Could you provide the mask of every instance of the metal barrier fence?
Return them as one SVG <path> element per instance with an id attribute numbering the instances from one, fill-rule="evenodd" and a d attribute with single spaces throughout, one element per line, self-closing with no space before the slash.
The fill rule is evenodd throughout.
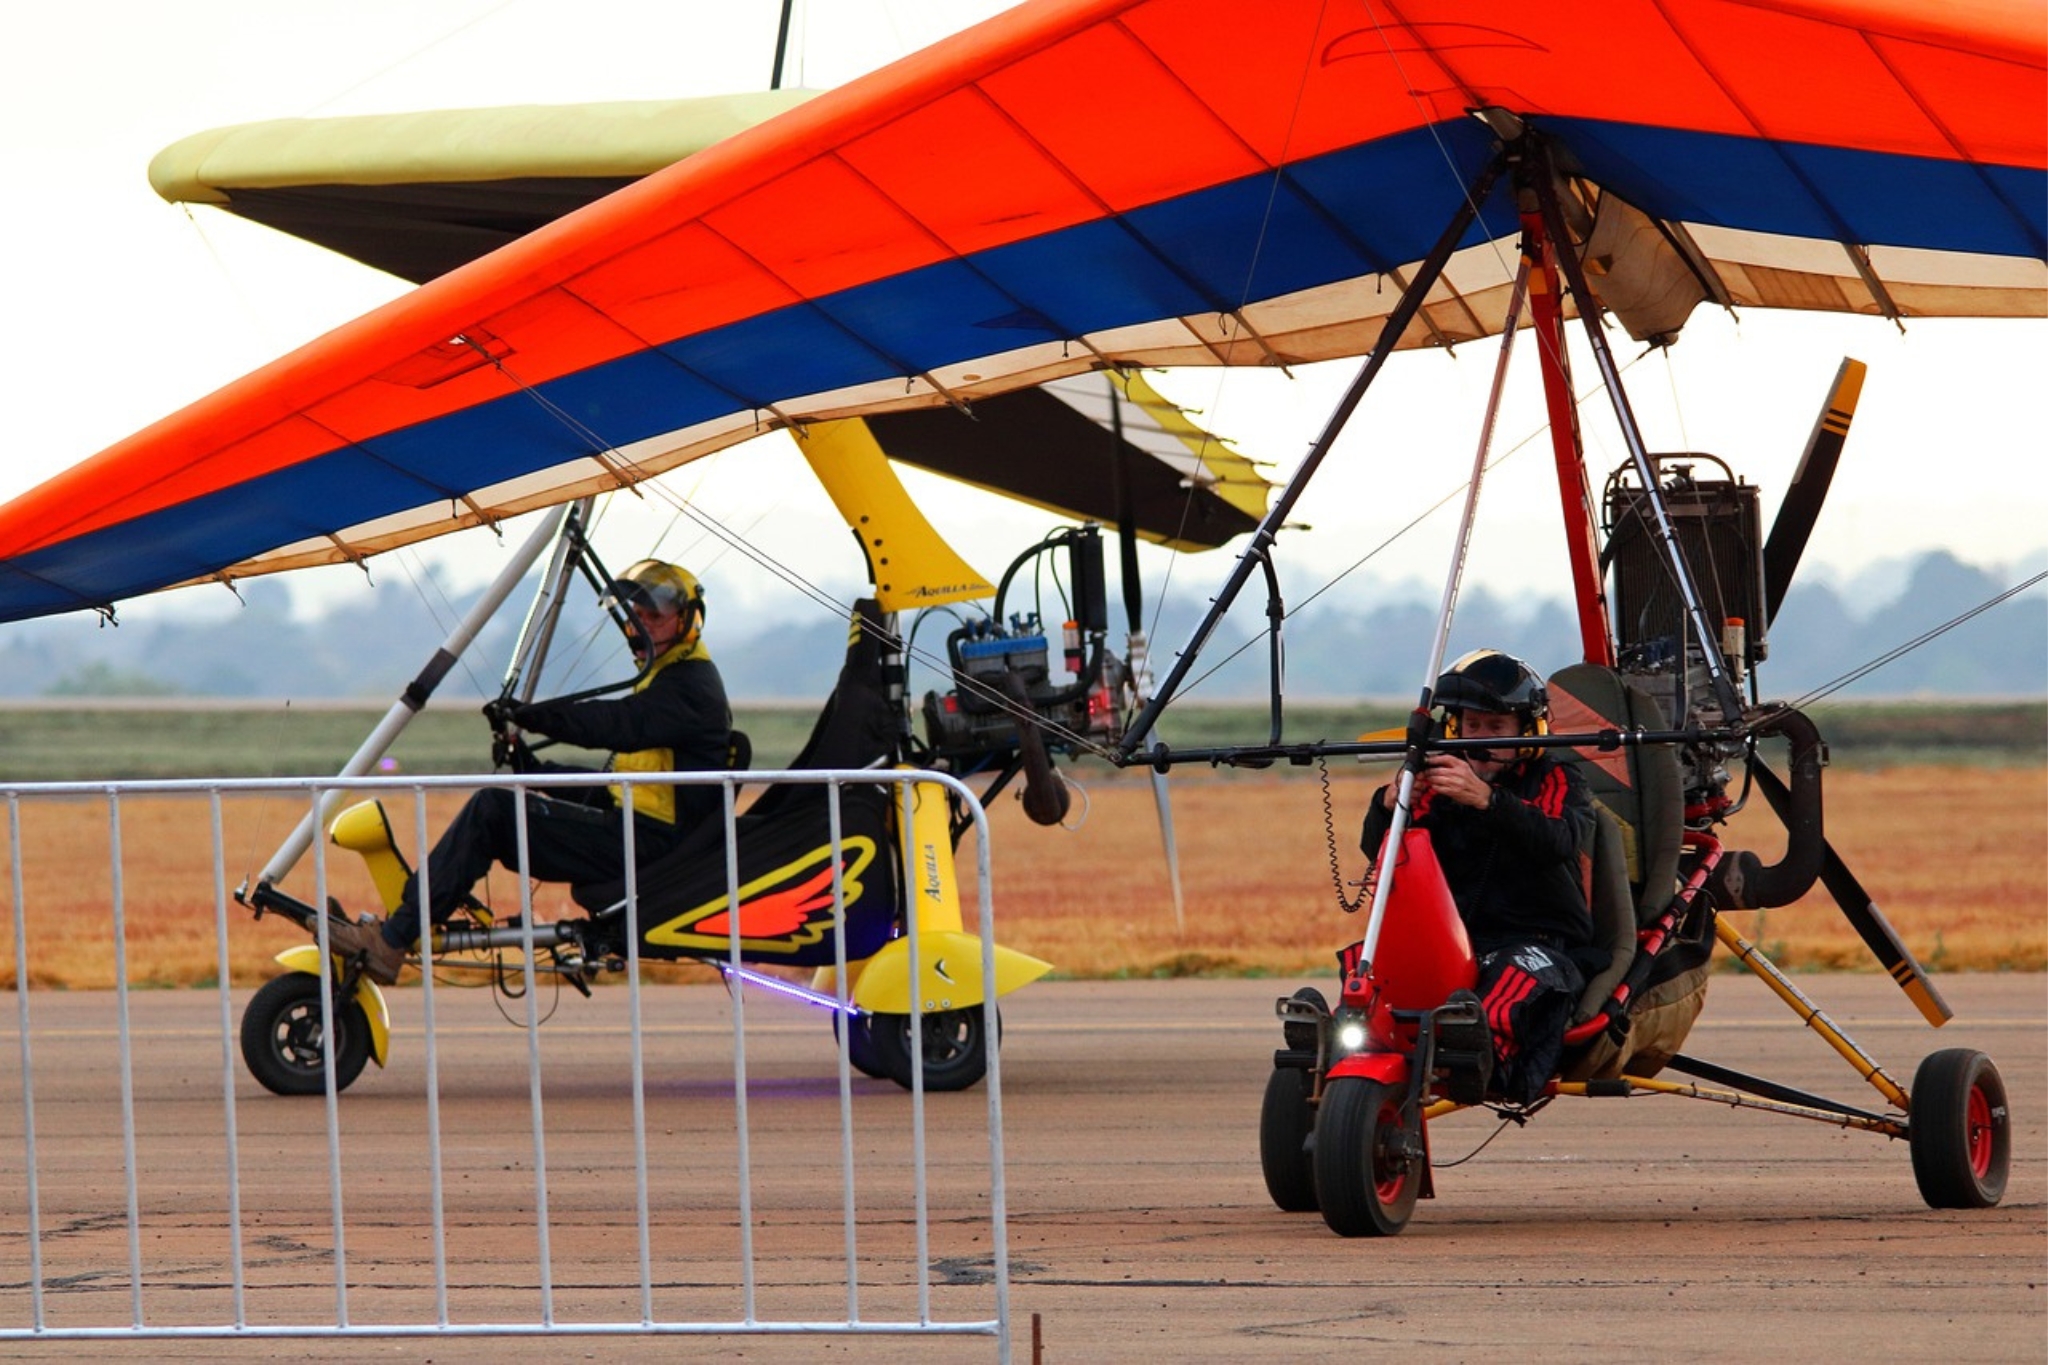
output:
<path id="1" fill-rule="evenodd" d="M 853 1081 L 844 935 L 838 947 L 829 1027 L 802 1006 L 744 998 L 738 933 L 723 963 L 727 990 L 643 986 L 629 819 L 625 985 L 573 1003 L 597 1022 L 566 1025 L 544 1051 L 533 882 L 519 877 L 522 954 L 488 995 L 501 1016 L 515 1000 L 526 1037 L 524 1094 L 500 1049 L 482 1044 L 477 998 L 431 971 L 393 1000 L 418 1007 L 417 1033 L 392 1027 L 389 1065 L 342 1101 L 335 1080 L 335 992 L 319 990 L 324 1104 L 257 1091 L 239 1065 L 231 964 L 227 813 L 283 792 L 320 809 L 338 791 L 411 801 L 416 847 L 429 847 L 428 793 L 533 784 L 533 778 L 386 778 L 49 783 L 0 786 L 7 803 L 16 1049 L 20 1144 L 0 1147 L 0 1340 L 742 1334 L 987 1336 L 1004 1362 L 1011 1346 L 994 939 L 985 812 L 966 787 L 941 774 L 868 770 L 668 775 L 661 781 L 723 788 L 728 907 L 741 901 L 735 829 L 739 789 L 772 782 L 825 784 L 833 845 L 832 903 L 843 924 L 841 790 L 892 784 L 905 831 L 915 783 L 932 783 L 963 799 L 975 828 L 987 1067 L 984 1110 L 966 1095 L 943 1105 L 934 1129 L 920 1067 L 908 1091 Z M 166 884 L 165 861 L 191 867 L 202 848 L 210 859 L 214 990 L 149 991 L 129 949 L 163 931 L 167 901 L 203 923 L 198 887 Z M 111 992 L 34 989 L 43 955 L 102 955 L 112 949 Z M 650 1067 L 647 1048 L 730 1030 L 730 1065 L 664 1049 Z M 104 804 L 107 881 L 88 877 L 95 805 Z M 331 865 L 326 841 L 314 845 L 314 905 L 330 905 Z M 908 878 L 912 981 L 918 980 L 915 877 Z M 153 847 L 144 858 L 123 843 L 137 827 Z M 550 788 L 618 780 L 548 775 Z M 921 1002 L 912 990 L 910 1038 L 921 1037 Z M 136 874 L 157 882 L 144 897 L 129 891 Z M 184 831 L 203 806 L 204 838 Z"/>

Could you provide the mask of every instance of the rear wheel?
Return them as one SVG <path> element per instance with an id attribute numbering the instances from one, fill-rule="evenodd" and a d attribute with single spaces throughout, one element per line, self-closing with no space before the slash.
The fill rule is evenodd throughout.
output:
<path id="1" fill-rule="evenodd" d="M 1266 1187 L 1276 1207 L 1286 1212 L 1311 1212 L 1318 1208 L 1311 1144 L 1315 1127 L 1315 1112 L 1310 1100 L 1315 1073 L 1301 1068 L 1274 1068 L 1266 1088 L 1260 1122 L 1260 1156 Z"/>
<path id="2" fill-rule="evenodd" d="M 1932 1053 L 1921 1062 L 1912 1084 L 1908 1135 L 1915 1178 L 1924 1200 L 1932 1208 L 1987 1208 L 1997 1205 L 2005 1191 L 2010 1163 L 2010 1118 L 2005 1088 L 1997 1070 L 1988 1057 L 1976 1050 L 1957 1048 Z"/>
<path id="3" fill-rule="evenodd" d="M 240 1030 L 240 1046 L 250 1073 L 266 1088 L 280 1095 L 324 1094 L 322 977 L 293 971 L 273 979 L 259 989 L 245 1010 Z M 370 1029 L 362 1004 L 352 997 L 335 1003 L 336 1029 L 334 1069 L 336 1092 L 346 1089 L 362 1071 L 370 1052 Z"/>
<path id="4" fill-rule="evenodd" d="M 871 1078 L 886 1079 L 888 1075 L 875 1055 L 869 1017 L 862 1015 L 847 1016 L 835 1010 L 833 1026 L 835 1041 L 842 1026 L 848 1029 L 847 1041 L 848 1059 L 854 1069 Z"/>
<path id="5" fill-rule="evenodd" d="M 922 1014 L 924 1088 L 929 1091 L 959 1091 L 979 1083 L 986 1071 L 988 1041 L 982 1006 L 968 1008 L 927 1011 Z M 874 1013 L 867 1021 L 873 1059 L 882 1074 L 907 1089 L 913 1086 L 913 1054 L 911 1048 L 911 1017 L 906 1014 Z"/>
<path id="6" fill-rule="evenodd" d="M 1313 1149 L 1314 1184 L 1324 1219 L 1331 1229 L 1343 1236 L 1392 1235 L 1402 1231 L 1411 1215 L 1424 1178 L 1422 1132 L 1403 1127 L 1400 1091 L 1382 1082 L 1347 1075 L 1326 1083 L 1316 1122 L 1316 1139 Z"/>

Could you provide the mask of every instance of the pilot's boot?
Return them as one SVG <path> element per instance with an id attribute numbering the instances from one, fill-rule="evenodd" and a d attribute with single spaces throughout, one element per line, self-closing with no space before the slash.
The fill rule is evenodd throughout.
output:
<path id="1" fill-rule="evenodd" d="M 347 956 L 363 954 L 365 972 L 372 980 L 384 985 L 394 985 L 406 961 L 405 950 L 388 942 L 382 935 L 383 920 L 372 919 L 363 923 L 334 920 L 329 921 L 329 939 L 332 950 Z"/>
<path id="2" fill-rule="evenodd" d="M 1455 991 L 1435 1016 L 1435 1064 L 1444 1074 L 1443 1090 L 1448 1097 L 1463 1105 L 1482 1103 L 1492 1082 L 1495 1058 L 1493 1037 L 1480 998 L 1470 990 Z"/>

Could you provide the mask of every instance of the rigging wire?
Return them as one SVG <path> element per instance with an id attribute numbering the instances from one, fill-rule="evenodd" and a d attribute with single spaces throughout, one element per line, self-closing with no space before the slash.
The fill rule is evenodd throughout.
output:
<path id="1" fill-rule="evenodd" d="M 1366 9 L 1369 21 L 1387 56 L 1402 79 L 1411 101 L 1421 115 L 1420 122 L 1428 130 L 1439 157 L 1453 182 L 1458 186 L 1460 196 L 1471 209 L 1477 221 L 1483 222 L 1482 206 L 1471 201 L 1470 192 L 1438 128 L 1439 120 L 1419 91 L 1418 83 L 1408 77 L 1399 47 L 1393 40 L 1386 21 L 1371 0 L 1367 0 Z M 1238 300 L 1239 315 L 1249 302 L 1251 285 L 1273 216 L 1280 188 L 1284 181 L 1286 160 L 1312 65 L 1315 48 L 1312 42 L 1297 83 L 1295 103 L 1290 110 L 1287 128 L 1282 138 L 1281 148 L 1271 173 L 1267 200 Z M 1498 237 L 1485 237 L 1484 244 L 1503 274 L 1511 278 L 1516 273 Z M 1190 682 L 1183 685 L 1183 690 L 1190 690 L 1233 660 L 1255 641 L 1256 636 L 1232 652 L 1216 665 Z M 1569 374 L 1568 359 L 1554 355 L 1553 345 L 1554 339 L 1542 333 L 1541 329 L 1534 329 L 1538 332 L 1537 341 L 1565 373 Z M 1156 635 L 1158 619 L 1163 615 L 1166 587 L 1170 585 L 1174 560 L 1170 561 L 1166 582 L 1162 584 L 1153 615 L 1153 631 Z M 1362 559 L 1311 596 L 1309 602 L 1366 562 Z M 1327 5 L 1318 18 L 1315 32 L 1321 33 L 1323 15 L 1327 13 Z M 1506 453 L 1510 454 L 1533 438 L 1533 434 Z M 1560 250 L 1569 249 L 1569 243 L 1558 243 L 1553 246 Z M 1219 374 L 1216 391 L 1220 394 L 1223 380 Z M 1412 527 L 1414 523 L 1396 533 L 1395 539 Z M 1456 496 L 1459 490 L 1454 490 L 1444 501 Z M 1433 511 L 1442 506 L 1441 502 L 1428 510 Z M 1592 392 L 1599 392 L 1602 386 L 1597 386 Z M 1384 549 L 1391 540 L 1378 547 Z M 1380 270 L 1382 277 L 1390 272 Z"/>
<path id="2" fill-rule="evenodd" d="M 773 556 L 751 544 L 744 536 L 727 528 L 721 520 L 703 512 L 667 489 L 604 437 L 511 370 L 500 357 L 489 356 L 490 364 L 543 412 L 591 447 L 592 457 L 612 469 L 622 485 L 642 496 L 650 494 L 675 507 L 679 516 L 689 519 L 707 533 L 807 598 L 842 615 L 851 613 L 851 604 L 843 602 Z M 489 354 L 479 347 L 479 354 Z"/>
<path id="3" fill-rule="evenodd" d="M 1239 292 L 1235 312 L 1222 323 L 1226 335 L 1231 334 L 1249 302 L 1252 288 L 1285 175 L 1284 168 L 1296 129 L 1309 77 L 1316 60 L 1317 45 L 1315 38 L 1321 31 L 1323 14 L 1327 12 L 1327 0 L 1303 54 L 1294 102 L 1289 110 L 1286 128 L 1282 135 L 1279 155 L 1270 175 L 1267 198 Z M 1166 570 L 1155 598 L 1147 639 L 1155 639 L 1173 577 L 1182 554 L 1176 549 L 1169 549 Z M 1191 480 L 1182 504 L 1180 526 L 1184 531 L 1194 503 L 1195 487 Z M 1220 370 L 1211 393 L 1217 396 L 1211 407 L 1219 407 L 1225 376 Z M 1196 453 L 1204 459 L 1208 442 L 1219 440 L 1204 427 L 1204 450 Z"/>
<path id="4" fill-rule="evenodd" d="M 473 28 L 477 27 L 513 5 L 518 0 L 501 0 L 498 4 L 451 28 L 445 32 L 362 77 L 354 83 L 307 107 L 302 116 L 308 117 L 344 99 L 349 95 Z"/>
<path id="5" fill-rule="evenodd" d="M 415 547 L 407 546 L 394 558 L 417 598 L 426 609 L 436 628 L 445 640 L 461 614 L 442 588 L 439 580 L 420 558 Z M 471 665 L 470 651 L 464 650 L 455 655 L 455 662 L 478 695 L 489 697 L 496 690 L 486 686 Z"/>
<path id="6" fill-rule="evenodd" d="M 1469 483 L 1469 479 L 1452 488 L 1356 560 L 1315 589 L 1284 614 L 1283 620 L 1291 620 L 1314 602 L 1389 548 L 1464 493 Z M 1243 642 L 1209 669 L 1185 682 L 1181 690 L 1183 694 L 1194 690 L 1264 638 L 1255 634 Z M 1489 473 L 1538 439 L 1549 429 L 1546 424 L 1534 429 L 1486 464 Z M 1602 391 L 1602 385 L 1596 384 L 1575 397 L 1575 406 L 1585 404 Z M 1640 355 L 1621 366 L 1621 373 L 1626 373 L 1644 357 Z"/>
<path id="7" fill-rule="evenodd" d="M 1452 182 L 1458 186 L 1462 197 L 1475 214 L 1475 220 L 1483 223 L 1482 206 L 1471 202 L 1468 188 L 1438 129 L 1438 119 L 1422 96 L 1417 82 L 1409 78 L 1398 47 L 1390 38 L 1385 24 L 1371 0 L 1365 0 L 1364 6 L 1375 33 L 1400 78 L 1411 102 L 1422 116 L 1422 124 L 1426 128 Z M 1503 272 L 1511 279 L 1515 272 L 1501 251 L 1498 238 L 1486 238 L 1485 245 L 1491 250 Z M 1458 83 L 1461 89 L 1469 89 L 1464 81 L 1445 68 L 1444 74 Z M 1414 45 L 1421 50 L 1429 50 L 1419 40 Z"/>
<path id="8" fill-rule="evenodd" d="M 2048 579 L 2048 570 L 2039 572 L 1983 602 L 1800 697 L 1789 704 L 1795 709 L 1800 709 L 1841 689 L 1929 643 L 1935 639 Z"/>
<path id="9" fill-rule="evenodd" d="M 1670 392 L 1671 411 L 1679 431 L 1681 449 L 1692 449 L 1687 426 L 1685 412 L 1675 369 L 1671 357 L 1672 346 L 1667 345 L 1658 348 L 1663 354 L 1663 366 Z"/>
<path id="10" fill-rule="evenodd" d="M 679 517 L 689 519 L 708 534 L 815 603 L 843 619 L 854 618 L 852 604 L 844 602 L 729 527 L 722 520 L 685 501 L 622 454 L 616 446 L 517 375 L 500 357 L 490 356 L 489 361 L 507 381 L 580 440 L 591 445 L 604 464 L 612 467 L 624 486 L 656 497 L 674 506 Z M 1018 705 L 998 690 L 963 676 L 958 685 L 1018 720 L 1035 724 L 1067 746 L 1107 759 L 1113 748 Z M 951 673 L 950 660 L 920 656 L 918 662 Z M 895 642 L 911 658 L 906 642 Z"/>

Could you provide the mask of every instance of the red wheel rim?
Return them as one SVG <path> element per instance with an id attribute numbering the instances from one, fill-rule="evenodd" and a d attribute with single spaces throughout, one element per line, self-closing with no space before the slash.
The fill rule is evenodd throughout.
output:
<path id="1" fill-rule="evenodd" d="M 1401 1117 L 1400 1107 L 1390 1101 L 1382 1104 L 1378 1124 L 1378 1139 L 1375 1143 L 1373 1170 L 1375 1196 L 1382 1205 L 1391 1205 L 1400 1199 L 1410 1174 L 1407 1162 L 1398 1155 Z"/>
<path id="2" fill-rule="evenodd" d="M 1981 1086 L 1973 1084 L 1968 1094 L 1966 1120 L 1966 1144 L 1969 1162 L 1973 1174 L 1980 1180 L 1988 1175 L 1991 1168 L 1995 1144 L 1990 1104 Z"/>

